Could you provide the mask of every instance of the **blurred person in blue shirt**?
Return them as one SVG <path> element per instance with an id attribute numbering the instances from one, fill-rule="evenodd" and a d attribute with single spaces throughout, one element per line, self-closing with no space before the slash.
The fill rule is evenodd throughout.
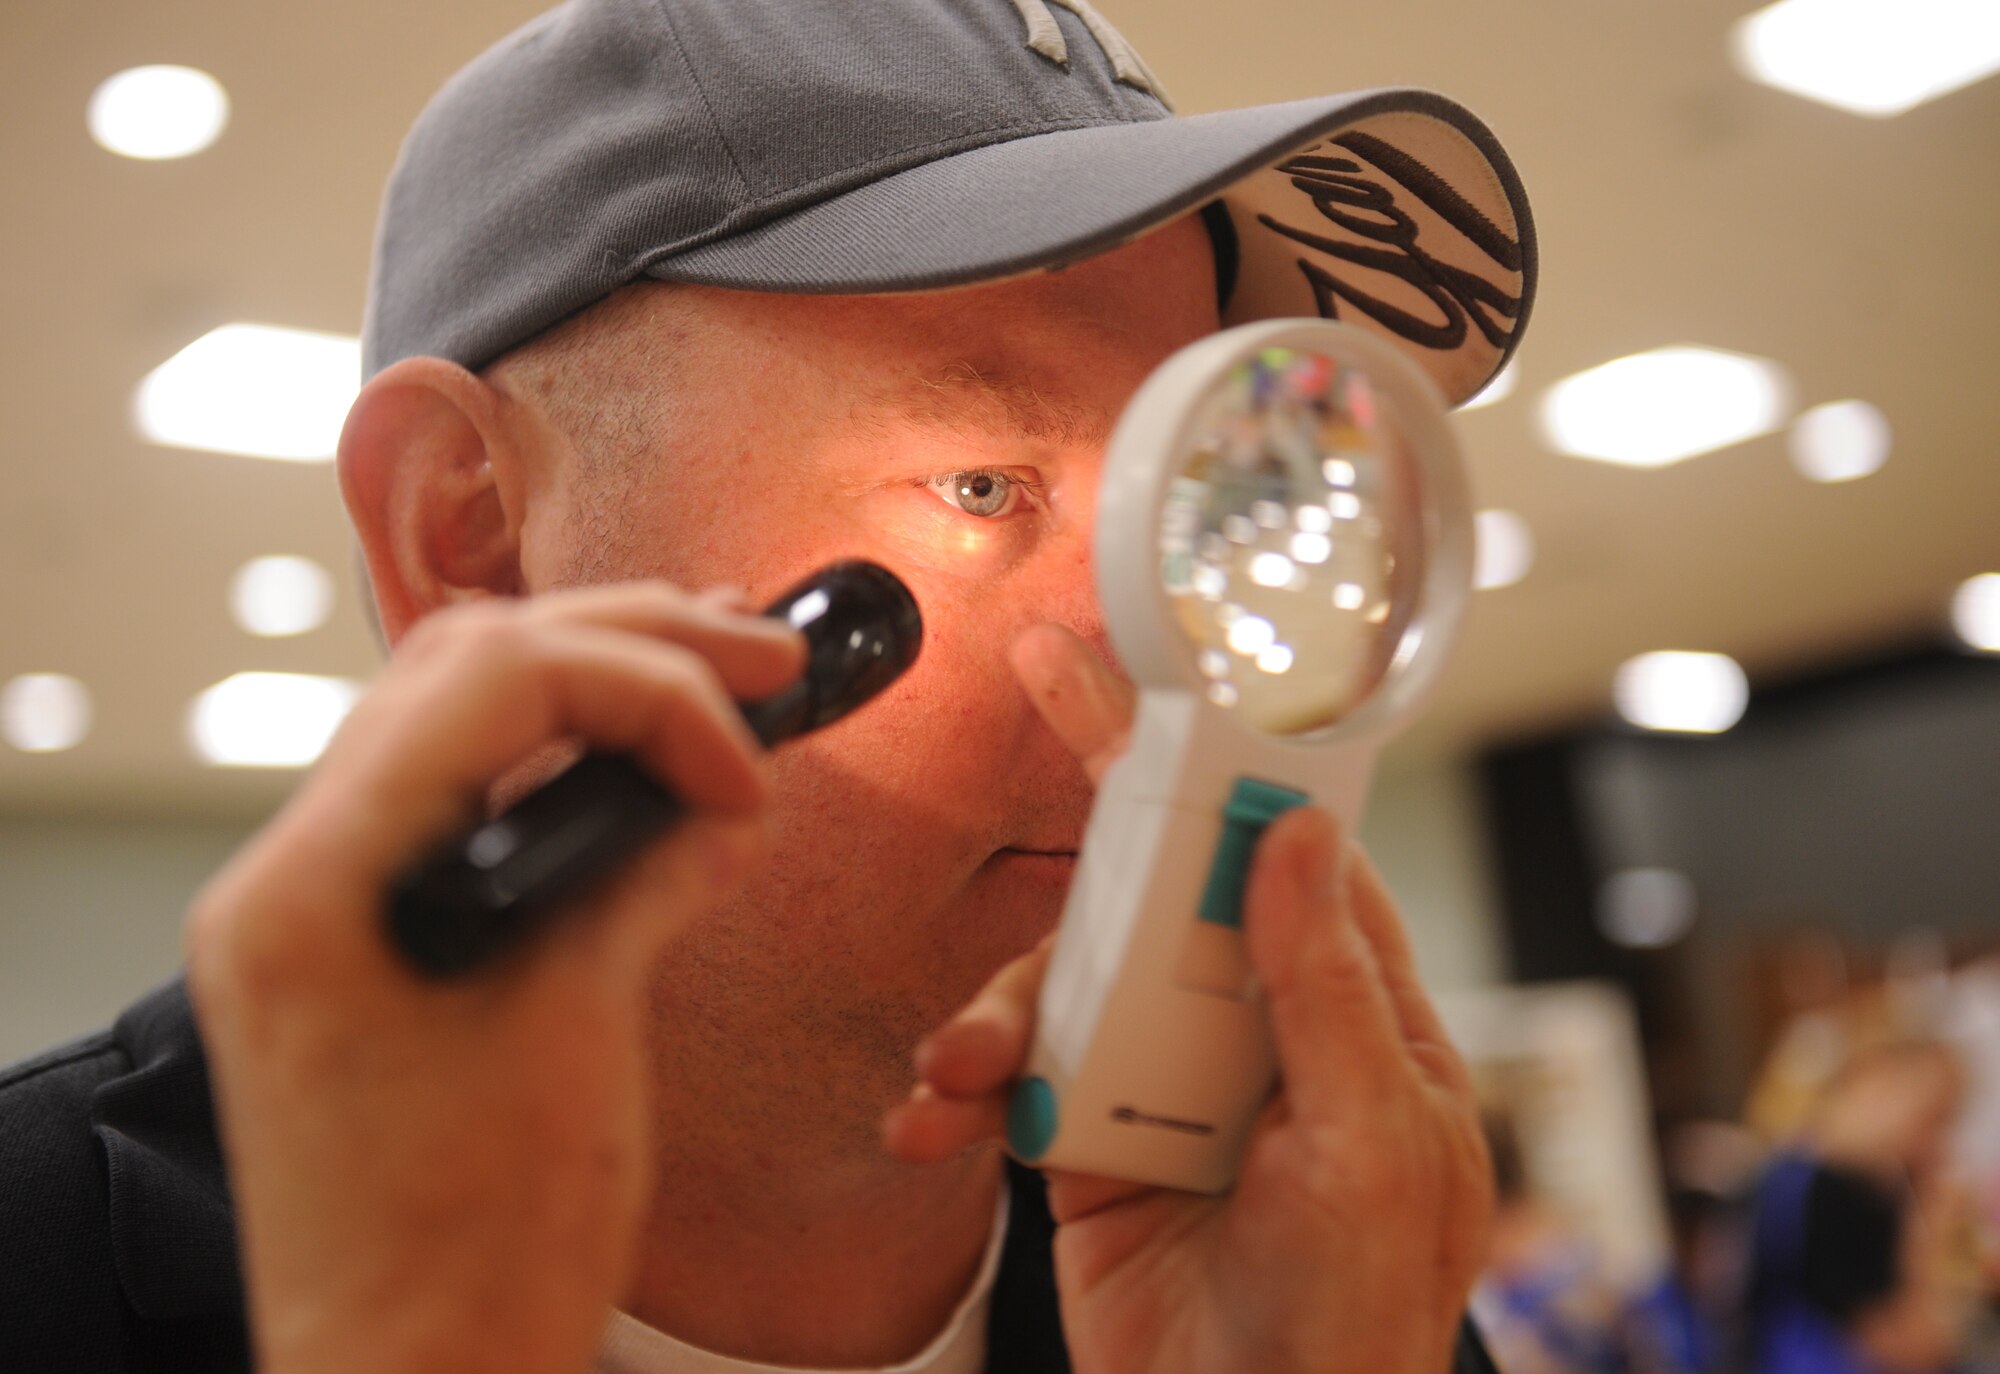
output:
<path id="1" fill-rule="evenodd" d="M 1511 1374 L 1624 1374 L 1626 1362 L 1619 1331 L 1619 1295 L 1601 1277 L 1598 1251 L 1591 1241 L 1533 1191 L 1517 1134 L 1506 1116 L 1489 1110 L 1483 1119 L 1495 1171 L 1496 1207 L 1487 1267 L 1473 1293 L 1470 1306 L 1500 1368 Z"/>
<path id="2" fill-rule="evenodd" d="M 1964 1072 L 1955 1054 L 1933 1041 L 1907 1041 L 1860 1052 L 1828 1085 L 1797 1141 L 1775 1154 L 1756 1190 L 1748 1306 L 1751 1363 L 1757 1374 L 1933 1374 L 1956 1367 L 1977 1286 L 1962 1258 L 1965 1211 L 1946 1167 L 1950 1135 L 1965 1096 Z"/>
<path id="3" fill-rule="evenodd" d="M 1740 1337 L 1737 1330 L 1743 1289 L 1747 1199 L 1684 1183 L 1668 1189 L 1667 1209 L 1672 1235 L 1672 1260 L 1653 1285 L 1639 1292 L 1629 1304 L 1624 1317 L 1624 1342 L 1632 1374 L 1714 1374 L 1727 1368 Z"/>

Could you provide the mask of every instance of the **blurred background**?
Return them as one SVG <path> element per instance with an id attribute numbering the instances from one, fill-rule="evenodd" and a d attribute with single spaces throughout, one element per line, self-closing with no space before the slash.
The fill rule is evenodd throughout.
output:
<path id="1" fill-rule="evenodd" d="M 1479 1308 L 1509 1370 L 1999 1368 L 1991 1311 L 2000 1245 L 2000 397 L 1992 323 L 2000 275 L 1999 2 L 1973 0 L 1541 0 L 1540 4 L 1103 1 L 1188 113 L 1393 83 L 1437 87 L 1481 113 L 1511 150 L 1535 203 L 1545 276 L 1518 363 L 1459 419 L 1480 512 L 1481 583 L 1462 648 L 1426 718 L 1386 756 L 1364 835 L 1404 906 L 1425 971 L 1482 1082 L 1505 1206 Z M 0 250 L 0 1062 L 98 1025 L 176 966 L 179 917 L 194 889 L 282 800 L 378 664 L 328 457 L 357 372 L 355 349 L 376 200 L 403 133 L 432 90 L 472 55 L 543 8 L 542 0 L 354 0 L 342 6 L 123 2 L 0 7 L 0 146 L 11 177 Z M 236 389 L 204 393 L 203 365 L 220 362 Z"/>

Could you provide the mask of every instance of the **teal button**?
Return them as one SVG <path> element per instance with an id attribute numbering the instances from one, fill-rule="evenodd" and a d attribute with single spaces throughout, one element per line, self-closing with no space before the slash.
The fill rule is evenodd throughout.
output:
<path id="1" fill-rule="evenodd" d="M 1200 920 L 1236 929 L 1241 929 L 1241 906 L 1255 847 L 1265 828 L 1283 812 L 1309 803 L 1310 797 L 1291 789 L 1252 778 L 1237 778 L 1223 810 L 1223 825 L 1198 909 Z"/>
<path id="2" fill-rule="evenodd" d="M 1053 1086 L 1040 1076 L 1031 1076 L 1017 1084 L 1010 1102 L 1007 1121 L 1008 1141 L 1015 1155 L 1023 1161 L 1032 1161 L 1039 1158 L 1047 1151 L 1057 1132 L 1058 1110 Z"/>

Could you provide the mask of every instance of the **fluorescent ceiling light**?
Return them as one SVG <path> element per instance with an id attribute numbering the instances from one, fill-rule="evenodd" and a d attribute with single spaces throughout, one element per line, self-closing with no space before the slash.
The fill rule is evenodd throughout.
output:
<path id="1" fill-rule="evenodd" d="M 2000 653 L 2000 573 L 1986 573 L 1972 577 L 1960 585 L 1953 597 L 1951 615 L 1954 630 L 1968 647 L 1985 652 Z"/>
<path id="2" fill-rule="evenodd" d="M 1533 535 L 1524 519 L 1514 512 L 1502 509 L 1479 511 L 1475 518 L 1475 589 L 1482 590 L 1504 587 L 1521 581 L 1532 567 L 1535 551 Z"/>
<path id="3" fill-rule="evenodd" d="M 1788 435 L 1793 465 L 1807 478 L 1824 483 L 1850 481 L 1873 473 L 1884 466 L 1892 445 L 1892 434 L 1887 419 L 1879 409 L 1863 400 L 1843 400 L 1812 407 L 1795 418 Z"/>
<path id="4" fill-rule="evenodd" d="M 360 684 L 345 679 L 293 674 L 246 672 L 233 675 L 198 694 L 188 713 L 188 737 L 193 750 L 207 763 L 230 766 L 303 767 L 315 761 L 362 691 Z"/>
<path id="5" fill-rule="evenodd" d="M 294 461 L 324 461 L 334 456 L 341 427 L 360 385 L 360 344 L 354 337 L 249 323 L 231 323 L 209 332 L 160 365 L 141 382 L 135 397 L 135 420 L 143 437 L 164 445 Z"/>
<path id="6" fill-rule="evenodd" d="M 1862 115 L 1886 118 L 2000 71 L 2000 5 L 1993 0 L 1781 0 L 1740 20 L 1731 33 L 1736 62 L 1751 79 Z"/>
<path id="7" fill-rule="evenodd" d="M 137 159 L 156 160 L 187 156 L 209 147 L 221 133 L 228 119 L 229 100 L 222 86 L 208 73 L 184 66 L 152 65 L 122 70 L 99 85 L 87 107 L 87 125 L 94 140 L 109 151 Z"/>
<path id="8" fill-rule="evenodd" d="M 55 673 L 29 673 L 12 678 L 0 692 L 0 733 L 14 748 L 27 752 L 56 752 L 76 746 L 88 733 L 92 719 L 92 702 L 88 690 L 75 678 Z"/>
<path id="9" fill-rule="evenodd" d="M 1631 724 L 1650 730 L 1695 733 L 1716 733 L 1727 730 L 1739 720 L 1748 702 L 1747 680 L 1740 666 L 1728 656 L 1713 653 L 1657 652 L 1638 656 L 1618 668 L 1614 683 L 1614 697 L 1619 713 Z"/>
<path id="10" fill-rule="evenodd" d="M 270 637 L 303 634 L 326 623 L 336 594 L 332 577 L 320 564 L 300 556 L 274 555 L 253 559 L 242 566 L 233 577 L 230 588 L 230 606 L 237 624 L 249 634 Z"/>
<path id="11" fill-rule="evenodd" d="M 1789 407 L 1789 386 L 1782 371 L 1770 361 L 1721 350 L 1685 345 L 1662 348 L 1621 358 L 1563 379 L 1544 395 L 1541 414 L 1545 436 L 1553 448 L 1565 454 L 1638 467 L 1660 467 L 1765 433 L 1781 425 Z"/>
<path id="12" fill-rule="evenodd" d="M 1479 392 L 1458 407 L 1461 411 L 1477 409 L 1492 405 L 1512 394 L 1515 389 L 1517 380 L 1517 365 L 1512 360 Z"/>

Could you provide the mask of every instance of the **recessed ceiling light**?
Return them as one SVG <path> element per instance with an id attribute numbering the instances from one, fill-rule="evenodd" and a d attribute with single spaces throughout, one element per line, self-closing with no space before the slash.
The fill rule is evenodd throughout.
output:
<path id="1" fill-rule="evenodd" d="M 1502 509 L 1491 509 L 1478 512 L 1475 518 L 1475 588 L 1481 590 L 1505 587 L 1521 581 L 1532 567 L 1535 551 L 1533 535 L 1524 519 L 1514 512 Z"/>
<path id="2" fill-rule="evenodd" d="M 1738 21 L 1731 34 L 1736 61 L 1748 76 L 1765 84 L 1862 115 L 1886 118 L 2000 71 L 2000 7 L 1991 0 L 1781 0 Z"/>
<path id="3" fill-rule="evenodd" d="M 1649 730 L 1691 733 L 1720 733 L 1740 720 L 1748 701 L 1747 681 L 1741 667 L 1725 654 L 1664 651 L 1637 656 L 1619 667 L 1614 682 L 1614 699 L 1619 713 L 1630 723 Z"/>
<path id="4" fill-rule="evenodd" d="M 135 420 L 143 437 L 164 445 L 294 461 L 324 461 L 334 456 L 341 427 L 360 385 L 360 345 L 354 337 L 250 323 L 231 323 L 211 331 L 164 362 L 142 381 L 135 396 Z"/>
<path id="5" fill-rule="evenodd" d="M 1637 467 L 1660 467 L 1768 432 L 1782 423 L 1788 408 L 1788 383 L 1777 365 L 1763 359 L 1705 347 L 1673 346 L 1624 357 L 1571 376 L 1555 384 L 1544 396 L 1541 411 L 1544 434 L 1557 452 Z"/>
<path id="6" fill-rule="evenodd" d="M 1954 629 L 1966 646 L 1983 652 L 2000 653 L 2000 573 L 1985 573 L 1970 578 L 1957 589 L 1952 600 L 1951 617 Z"/>
<path id="7" fill-rule="evenodd" d="M 1517 364 L 1512 360 L 1479 392 L 1458 407 L 1461 411 L 1477 409 L 1492 405 L 1512 394 L 1516 387 L 1517 377 Z"/>
<path id="8" fill-rule="evenodd" d="M 320 564 L 301 556 L 273 555 L 250 560 L 237 571 L 230 584 L 230 606 L 237 624 L 249 634 L 272 637 L 302 634 L 322 626 L 330 615 L 335 593 L 333 578 Z"/>
<path id="9" fill-rule="evenodd" d="M 99 85 L 87 106 L 87 124 L 93 139 L 109 151 L 133 158 L 151 160 L 178 158 L 204 150 L 216 140 L 228 120 L 228 95 L 214 77 L 198 69 L 173 65 L 148 65 L 121 71 Z"/>
<path id="10" fill-rule="evenodd" d="M 1862 400 L 1844 400 L 1815 406 L 1798 415 L 1789 430 L 1789 448 L 1795 468 L 1810 479 L 1825 483 L 1843 482 L 1869 475 L 1883 467 L 1893 443 L 1889 422 L 1878 408 Z"/>
<path id="11" fill-rule="evenodd" d="M 188 739 L 197 756 L 210 764 L 261 767 L 303 767 L 315 761 L 362 691 L 359 683 L 339 678 L 280 673 L 248 672 L 235 674 L 198 694 L 188 714 Z"/>
<path id="12" fill-rule="evenodd" d="M 76 678 L 56 673 L 30 673 L 13 677 L 0 692 L 0 733 L 12 747 L 27 752 L 56 752 L 76 746 L 88 733 L 93 717 L 90 692 Z"/>

